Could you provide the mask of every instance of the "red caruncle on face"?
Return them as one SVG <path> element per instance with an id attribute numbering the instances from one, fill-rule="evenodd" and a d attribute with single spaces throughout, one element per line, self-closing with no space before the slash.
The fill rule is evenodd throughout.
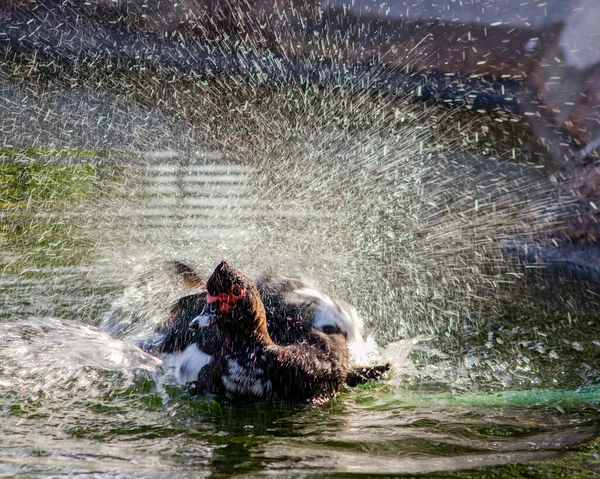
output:
<path id="1" fill-rule="evenodd" d="M 242 288 L 238 285 L 233 285 L 229 293 L 221 293 L 216 295 L 212 295 L 207 292 L 207 296 L 206 298 L 207 304 L 212 304 L 219 301 L 219 311 L 223 314 L 228 314 L 231 310 L 232 306 L 234 305 L 242 298 L 243 294 Z"/>

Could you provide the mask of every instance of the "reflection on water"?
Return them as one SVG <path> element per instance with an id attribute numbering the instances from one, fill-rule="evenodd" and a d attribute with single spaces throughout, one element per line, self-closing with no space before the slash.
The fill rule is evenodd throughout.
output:
<path id="1" fill-rule="evenodd" d="M 46 251 L 71 249 L 72 264 L 66 265 L 45 256 L 30 256 L 30 243 L 19 246 L 20 230 L 13 229 L 2 250 L 5 273 L 0 278 L 0 399 L 1 421 L 0 470 L 2 474 L 62 475 L 94 474 L 100 477 L 146 477 L 256 475 L 405 474 L 487 468 L 561 457 L 567 450 L 598 437 L 598 389 L 529 391 L 535 369 L 508 372 L 525 380 L 506 379 L 507 391 L 498 393 L 498 375 L 477 374 L 476 339 L 462 351 L 450 342 L 445 353 L 426 336 L 390 345 L 386 353 L 397 369 L 392 380 L 347 392 L 322 406 L 259 405 L 252 407 L 235 407 L 191 396 L 173 384 L 170 368 L 132 345 L 148 336 L 173 299 L 184 293 L 181 285 L 169 280 L 160 261 L 173 258 L 190 260 L 205 271 L 223 256 L 240 262 L 254 272 L 275 267 L 277 262 L 297 267 L 305 259 L 307 273 L 323 272 L 325 286 L 359 270 L 349 261 L 349 272 L 326 272 L 327 266 L 349 258 L 335 255 L 328 244 L 318 247 L 319 225 L 329 229 L 337 205 L 313 203 L 284 194 L 274 202 L 255 168 L 212 156 L 210 163 L 179 162 L 134 164 L 108 179 L 97 172 L 92 181 L 95 199 L 78 212 L 58 205 L 41 196 L 37 211 L 19 204 L 7 209 L 3 221 L 13 226 L 26 219 L 31 233 L 48 219 L 39 212 L 56 214 L 63 232 L 77 228 L 78 244 L 42 245 Z M 489 362 L 480 366 L 486 373 L 499 364 L 512 365 L 511 352 L 487 347 Z M 103 317 L 105 326 L 118 324 L 130 342 L 112 338 L 94 327 Z M 484 342 L 506 339 L 508 332 L 498 331 Z M 485 331 L 485 325 L 475 317 L 467 326 Z M 313 250 L 291 251 L 299 244 L 316 244 Z M 570 368 L 578 361 L 566 358 Z M 295 237 L 295 246 L 285 241 Z"/>

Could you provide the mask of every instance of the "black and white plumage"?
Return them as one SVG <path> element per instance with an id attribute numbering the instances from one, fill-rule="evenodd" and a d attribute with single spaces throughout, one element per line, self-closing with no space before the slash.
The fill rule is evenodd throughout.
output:
<path id="1" fill-rule="evenodd" d="M 215 270 L 206 283 L 207 290 L 180 299 L 172 308 L 170 317 L 158 327 L 165 339 L 159 346 L 159 353 L 175 355 L 176 377 L 180 383 L 194 383 L 197 389 L 210 392 L 238 402 L 244 402 L 265 399 L 303 401 L 332 396 L 346 383 L 351 385 L 380 377 L 390 366 L 356 367 L 349 359 L 348 342 L 362 340 L 354 311 L 322 294 L 296 279 L 264 277 L 255 283 L 223 262 Z M 217 313 L 212 321 L 199 327 L 198 318 L 207 305 L 207 296 L 211 304 L 232 302 L 231 292 L 223 289 L 233 288 L 233 282 L 222 278 L 232 276 L 245 295 L 234 301 L 230 311 Z M 263 330 L 257 339 L 254 328 L 258 321 Z M 186 270 L 187 277 L 194 279 L 196 285 L 201 283 Z"/>

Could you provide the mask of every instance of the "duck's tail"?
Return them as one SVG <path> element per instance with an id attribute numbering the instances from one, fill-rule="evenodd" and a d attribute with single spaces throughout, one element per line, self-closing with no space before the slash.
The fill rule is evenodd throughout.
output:
<path id="1" fill-rule="evenodd" d="M 383 375 L 391 370 L 391 363 L 387 363 L 383 365 L 369 366 L 353 366 L 352 370 L 347 374 L 346 384 L 351 387 L 366 383 L 371 380 L 375 381 L 380 379 Z"/>

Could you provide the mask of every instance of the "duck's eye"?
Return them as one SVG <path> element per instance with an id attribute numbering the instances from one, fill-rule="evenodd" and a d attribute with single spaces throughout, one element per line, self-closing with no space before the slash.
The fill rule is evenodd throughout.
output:
<path id="1" fill-rule="evenodd" d="M 233 286 L 231 292 L 232 290 L 232 294 L 237 297 L 238 295 L 239 297 L 241 293 L 241 289 L 240 286 L 236 284 L 236 285 Z"/>
<path id="2" fill-rule="evenodd" d="M 207 306 L 209 306 L 209 312 L 213 314 L 215 314 L 216 313 L 218 309 L 218 305 L 217 302 L 214 302 Z"/>

